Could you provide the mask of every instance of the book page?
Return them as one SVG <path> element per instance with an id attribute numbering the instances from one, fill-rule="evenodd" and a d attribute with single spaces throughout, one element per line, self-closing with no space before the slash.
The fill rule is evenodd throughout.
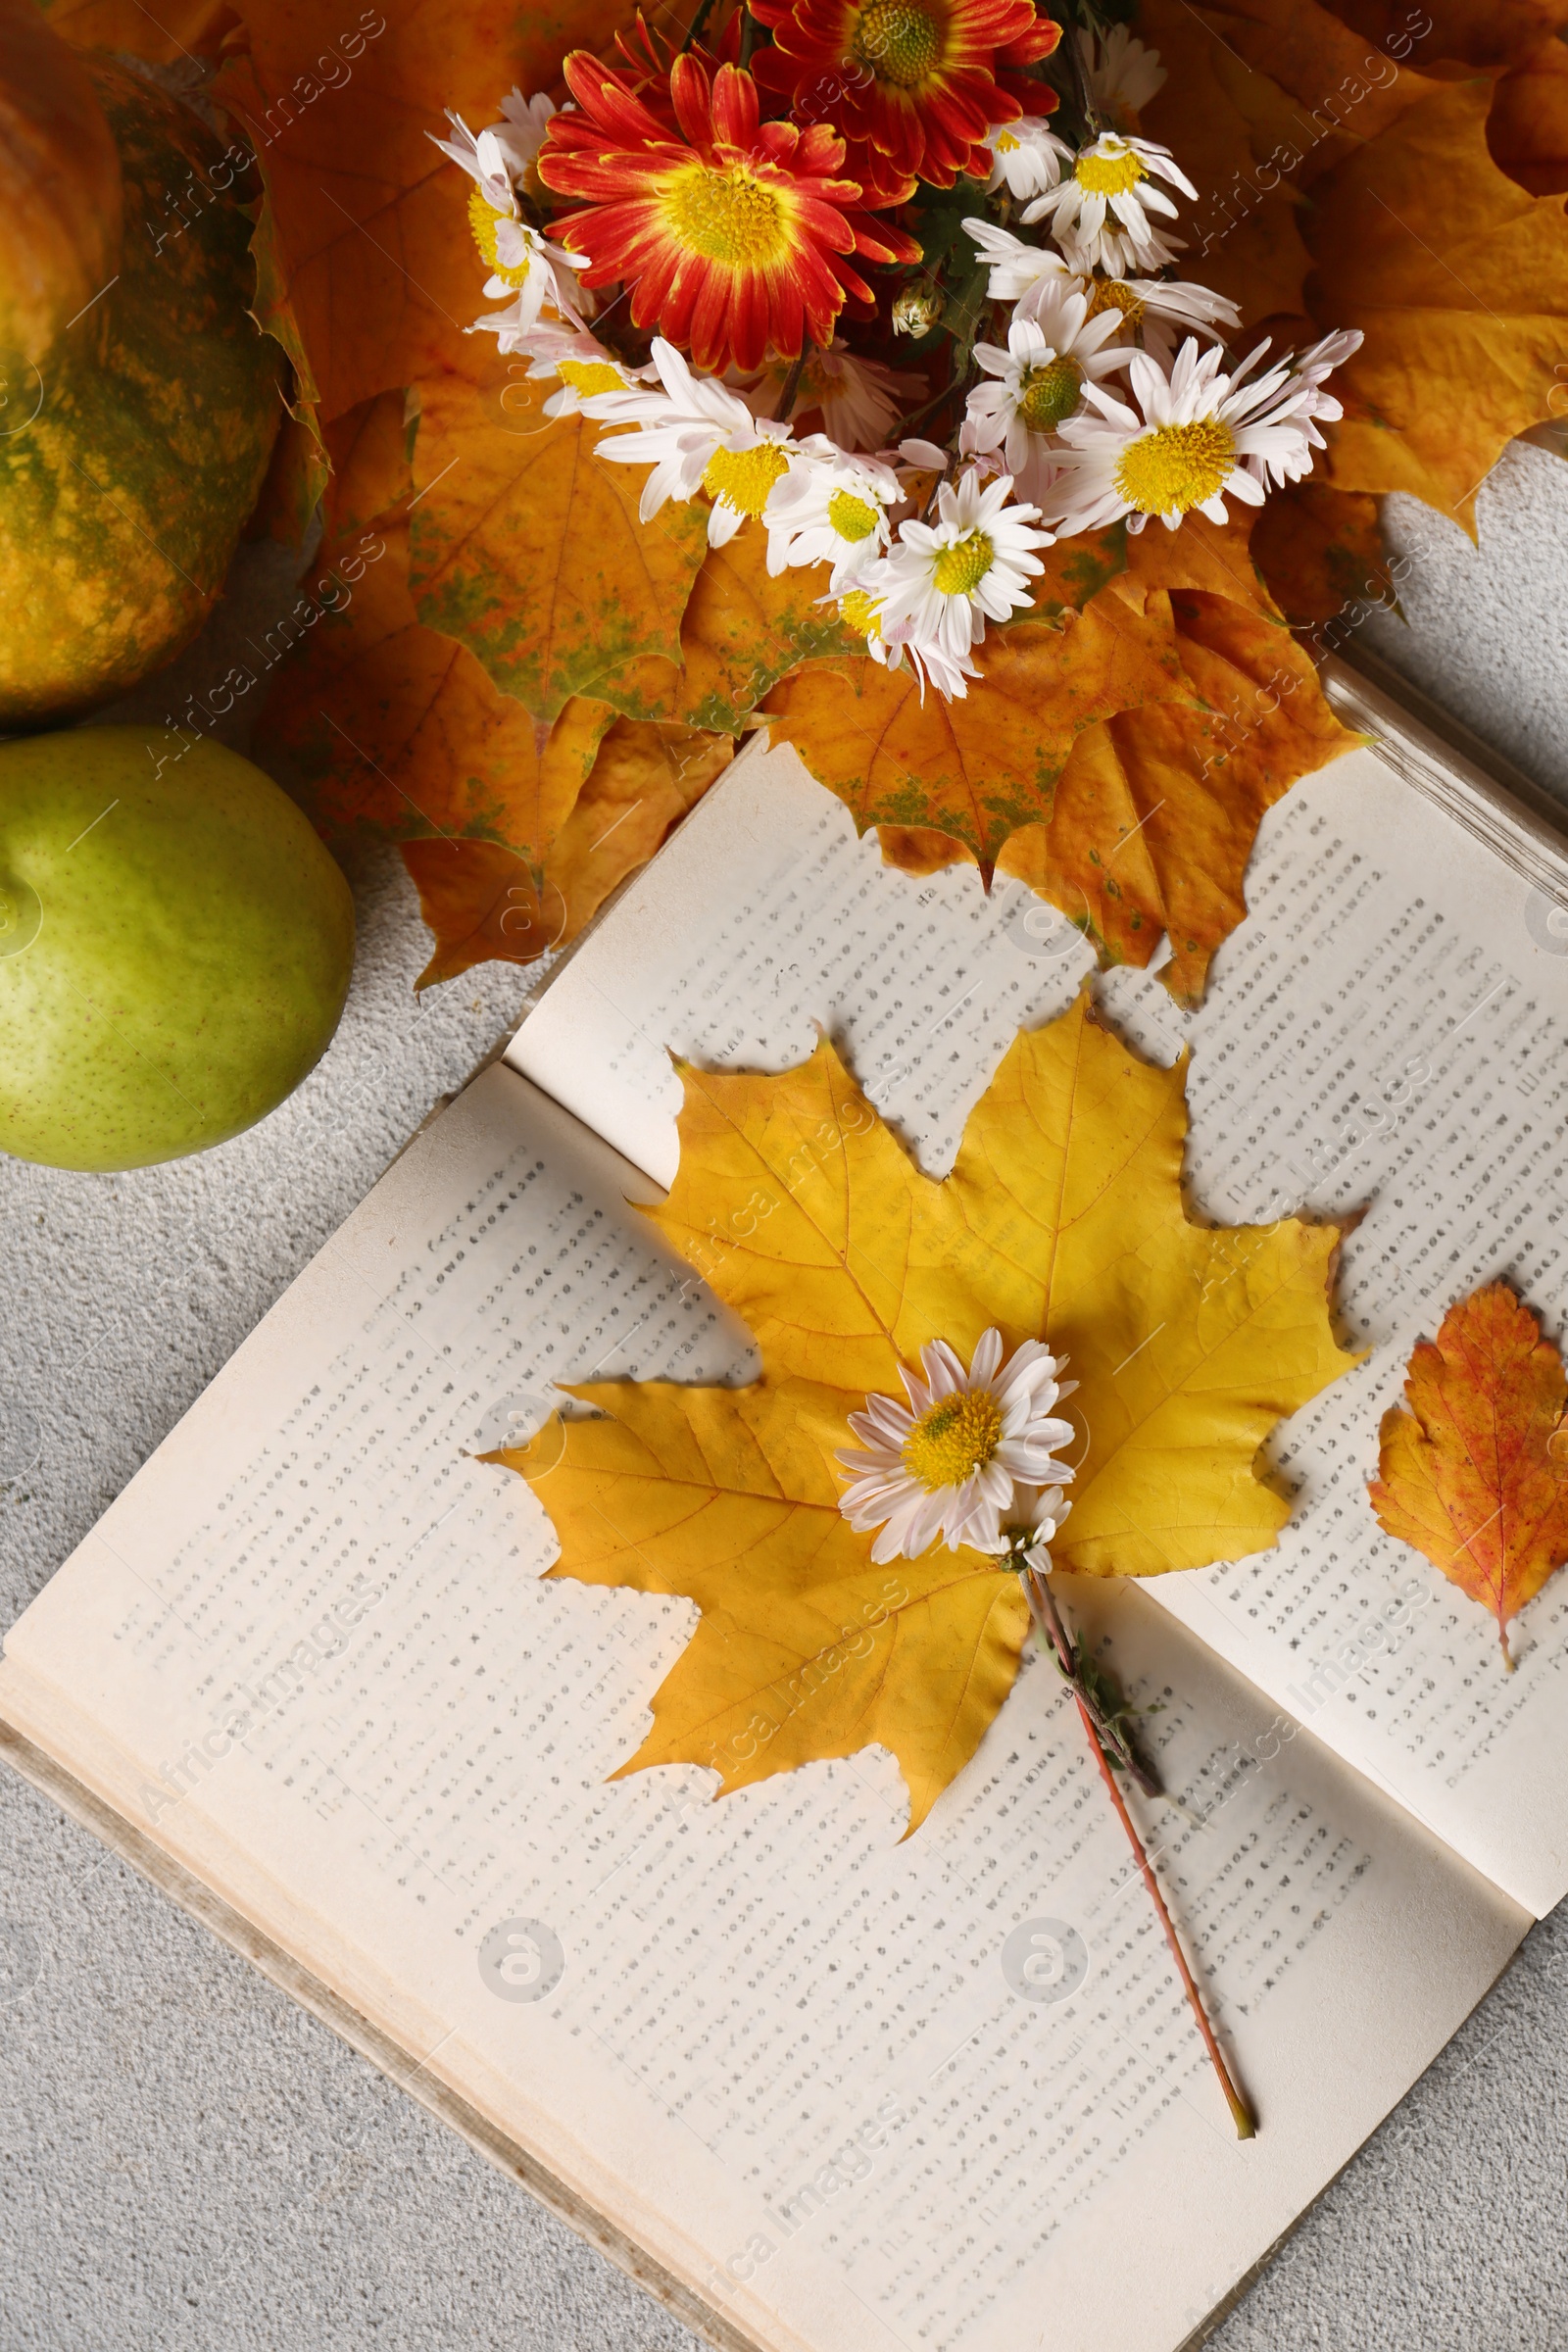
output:
<path id="1" fill-rule="evenodd" d="M 1219 952 L 1203 1008 L 1186 1016 L 1152 976 L 1120 970 L 1097 985 L 1105 1015 L 1154 1059 L 1193 1046 L 1188 1177 L 1194 1213 L 1219 1222 L 1264 1221 L 1293 1212 L 1361 1219 L 1346 1242 L 1338 1286 L 1347 1336 L 1368 1358 L 1280 1432 L 1269 1456 L 1297 1499 L 1292 1523 L 1276 1548 L 1237 1568 L 1174 1575 L 1151 1590 L 1212 1645 L 1539 1916 L 1568 1891 L 1568 1575 L 1548 1586 L 1512 1628 L 1517 1673 L 1505 1672 L 1494 1623 L 1413 1550 L 1380 1533 L 1365 1497 L 1383 1412 L 1399 1398 L 1410 1348 L 1457 1298 L 1488 1279 L 1508 1279 L 1560 1342 L 1568 1297 L 1568 1204 L 1560 1191 L 1561 1141 L 1568 1104 L 1568 915 L 1364 750 L 1302 781 L 1265 817 L 1248 879 L 1249 917 Z M 536 1004 L 509 1055 L 665 1183 L 674 1171 L 679 1092 L 666 1048 L 712 1067 L 784 1068 L 804 1057 L 824 1023 L 865 1089 L 933 1174 L 951 1165 L 962 1124 L 1015 1032 L 1062 1009 L 1091 961 L 1077 933 L 1018 887 L 1000 881 L 988 902 L 971 866 L 917 881 L 891 871 L 787 749 L 750 753 Z M 1158 1335 L 1127 1379 L 1158 1386 Z"/>
<path id="2" fill-rule="evenodd" d="M 710 1381 L 754 1370 L 750 1342 L 624 1201 L 643 1186 L 614 1154 L 510 1070 L 494 1067 L 419 1139 L 269 1317 L 9 1636 L 0 1711 L 281 1944 L 709 2301 L 738 2342 L 783 2352 L 1098 2352 L 1115 2340 L 1170 2352 L 1266 2250 L 1441 2047 L 1515 1947 L 1528 1918 L 1136 1592 L 1094 1588 L 1073 1600 L 1146 1706 L 1151 1745 L 1180 1805 L 1142 1806 L 1149 1838 L 1262 2134 L 1236 2142 L 1149 1902 L 1060 1681 L 1031 1660 L 979 1754 L 913 1838 L 896 1768 L 875 1748 L 711 1802 L 712 1773 L 694 1767 L 609 1778 L 644 1736 L 650 1697 L 694 1627 L 683 1602 L 539 1578 L 554 1553 L 547 1457 L 533 1487 L 473 1451 L 537 1424 L 558 1381 L 610 1371 Z"/>

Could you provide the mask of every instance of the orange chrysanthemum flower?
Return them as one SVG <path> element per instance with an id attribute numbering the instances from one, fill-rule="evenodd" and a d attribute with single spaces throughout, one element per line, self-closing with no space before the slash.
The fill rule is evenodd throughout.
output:
<path id="1" fill-rule="evenodd" d="M 672 61 L 665 94 L 645 83 L 640 90 L 585 51 L 570 54 L 564 71 L 577 108 L 555 115 L 537 168 L 546 186 L 588 203 L 553 224 L 553 235 L 586 262 L 579 274 L 588 287 L 623 280 L 631 291 L 631 318 L 689 350 L 699 368 L 758 368 L 768 352 L 793 359 L 807 335 L 825 348 L 846 298 L 873 299 L 849 258 L 907 259 L 908 241 L 864 215 L 859 182 L 837 176 L 845 161 L 845 142 L 828 126 L 760 122 L 758 89 L 751 74 L 725 64 L 713 75 L 691 54 Z"/>
<path id="2" fill-rule="evenodd" d="M 990 169 L 970 156 L 989 126 L 1013 119 L 1023 110 L 996 79 L 998 64 L 1018 68 L 1050 52 L 1059 35 L 1051 19 L 1037 17 L 1033 0 L 752 0 L 752 15 L 773 32 L 775 46 L 754 58 L 754 69 L 765 87 L 787 93 L 798 118 L 831 118 L 852 143 L 863 140 L 888 159 L 894 172 L 913 173 L 933 184 L 947 187 L 961 171 Z"/>

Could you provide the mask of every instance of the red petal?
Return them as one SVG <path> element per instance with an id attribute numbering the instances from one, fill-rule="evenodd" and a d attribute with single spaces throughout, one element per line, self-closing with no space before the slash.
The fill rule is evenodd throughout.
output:
<path id="1" fill-rule="evenodd" d="M 714 115 L 710 100 L 708 74 L 696 58 L 684 54 L 676 59 L 670 74 L 670 91 L 678 123 L 684 135 L 706 160 L 710 150 L 714 133 Z"/>
<path id="2" fill-rule="evenodd" d="M 740 148 L 749 148 L 756 142 L 760 119 L 760 108 L 756 83 L 750 74 L 728 65 L 719 67 L 713 89 L 712 119 L 718 139 Z"/>

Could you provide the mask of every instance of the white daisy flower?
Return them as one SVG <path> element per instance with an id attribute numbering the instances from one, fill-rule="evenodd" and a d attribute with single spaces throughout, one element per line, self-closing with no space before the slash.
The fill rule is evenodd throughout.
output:
<path id="1" fill-rule="evenodd" d="M 586 329 L 564 323 L 541 321 L 520 339 L 519 348 L 530 356 L 529 380 L 557 379 L 560 388 L 543 402 L 543 415 L 552 418 L 577 414 L 586 398 L 612 391 L 628 389 L 649 377 L 653 370 L 631 368 L 612 355 Z"/>
<path id="2" fill-rule="evenodd" d="M 879 1530 L 870 1556 L 879 1565 L 901 1556 L 916 1558 L 940 1539 L 956 1551 L 961 1544 L 995 1554 L 1010 1548 L 1004 1518 L 1013 1516 L 1021 1489 L 1035 1496 L 1070 1482 L 1073 1473 L 1055 1454 L 1075 1439 L 1073 1424 L 1051 1410 L 1076 1384 L 1058 1384 L 1063 1362 L 1039 1341 L 1024 1342 L 1004 1364 L 1002 1336 L 994 1327 L 977 1342 L 968 1371 L 947 1342 L 935 1342 L 921 1349 L 922 1378 L 900 1366 L 908 1401 L 874 1394 L 848 1425 L 861 1446 L 839 1451 L 838 1461 L 853 1477 L 839 1506 L 858 1534 Z M 1064 1513 L 1053 1511 L 1052 1531 Z"/>
<path id="3" fill-rule="evenodd" d="M 1012 1535 L 1015 1530 L 1032 1538 L 1023 1550 L 1023 1561 L 1041 1575 L 1049 1572 L 1053 1564 L 1049 1547 L 1072 1508 L 1060 1486 L 1032 1487 L 1021 1484 L 1016 1487 L 1004 1534 Z M 1058 1390 L 1058 1396 L 1071 1391 L 1077 1384 L 1068 1382 Z"/>
<path id="4" fill-rule="evenodd" d="M 791 411 L 791 419 L 811 408 L 821 411 L 825 435 L 844 452 L 871 452 L 879 447 L 904 407 L 917 402 L 925 387 L 922 376 L 896 372 L 880 362 L 860 359 L 850 353 L 842 339 L 835 339 L 830 349 L 811 351 L 803 369 Z M 760 371 L 729 379 L 757 414 L 773 416 L 791 365 L 770 360 Z"/>
<path id="5" fill-rule="evenodd" d="M 1044 568 L 1034 549 L 1052 544 L 1054 534 L 1031 527 L 1041 518 L 1033 504 L 1008 504 L 1012 483 L 1005 475 L 983 485 L 972 470 L 938 489 L 938 523 L 905 520 L 893 550 L 866 567 L 858 584 L 876 599 L 879 628 L 890 644 L 906 643 L 934 648 L 964 674 L 975 674 L 968 661 L 970 649 L 984 639 L 987 617 L 1001 621 L 1033 600 L 1026 581 Z"/>
<path id="6" fill-rule="evenodd" d="M 457 112 L 444 110 L 455 136 L 449 140 L 429 135 L 440 150 L 475 180 L 488 203 L 499 212 L 514 211 L 514 188 L 525 184 L 557 107 L 544 92 L 525 100 L 515 86 L 502 105 L 503 120 L 474 135 Z"/>
<path id="7" fill-rule="evenodd" d="M 1063 162 L 1070 159 L 1073 150 L 1038 118 L 1024 117 L 1014 122 L 989 127 L 980 142 L 990 153 L 992 161 L 986 190 L 991 194 L 1004 187 L 1018 202 L 1042 195 L 1059 183 Z"/>
<path id="8" fill-rule="evenodd" d="M 762 517 L 768 529 L 767 568 L 775 576 L 785 568 L 823 563 L 831 564 L 830 593 L 836 595 L 855 582 L 869 561 L 882 553 L 892 536 L 888 511 L 902 500 L 903 488 L 896 473 L 872 458 L 848 456 L 823 436 L 813 435 L 801 444 L 769 496 Z"/>
<path id="9" fill-rule="evenodd" d="M 1141 332 L 1144 345 L 1168 368 L 1181 338 L 1195 333 L 1217 341 L 1241 326 L 1241 315 L 1235 303 L 1198 282 L 1158 278 L 1100 278 L 1089 281 L 1092 315 L 1114 308 L 1121 313 L 1128 332 Z M 1028 315 L 1029 297 L 1020 304 L 1020 315 Z"/>
<path id="10" fill-rule="evenodd" d="M 547 302 L 564 318 L 576 320 L 581 294 L 572 273 L 576 265 L 569 253 L 546 240 L 526 222 L 497 214 L 489 241 L 489 255 L 495 266 L 482 290 L 490 300 L 511 293 L 514 300 L 503 310 L 479 318 L 466 332 L 492 332 L 498 335 L 498 350 L 504 354 L 523 351 Z"/>
<path id="11" fill-rule="evenodd" d="M 501 103 L 503 121 L 489 127 L 506 158 L 516 184 L 538 184 L 530 179 L 530 172 L 546 135 L 550 122 L 558 110 L 553 100 L 543 91 L 525 99 L 516 85 Z"/>
<path id="12" fill-rule="evenodd" d="M 989 263 L 988 298 L 993 301 L 1016 301 L 1028 295 L 1038 283 L 1075 275 L 1058 252 L 1022 240 L 1005 229 L 977 217 L 966 217 L 961 224 L 983 258 Z"/>
<path id="13" fill-rule="evenodd" d="M 1360 346 L 1359 332 L 1327 336 L 1297 362 L 1284 361 L 1254 379 L 1250 374 L 1268 348 L 1262 343 L 1234 371 L 1222 372 L 1223 350 L 1186 341 L 1168 374 L 1145 352 L 1130 361 L 1130 389 L 1136 408 L 1116 399 L 1098 384 L 1086 388 L 1087 411 L 1064 424 L 1051 510 L 1066 533 L 1096 528 L 1125 515 L 1135 534 L 1155 514 L 1172 530 L 1195 508 L 1218 525 L 1227 521 L 1226 498 L 1261 506 L 1267 484 L 1298 480 L 1311 470 L 1313 450 L 1325 446 L 1314 419 L 1339 417 L 1342 406 L 1321 388 L 1325 376 Z"/>
<path id="14" fill-rule="evenodd" d="M 497 136 L 498 126 L 473 134 L 460 115 L 448 108 L 445 116 L 455 134 L 452 139 L 440 139 L 433 133 L 426 134 L 439 150 L 474 180 L 485 203 L 498 215 L 515 215 L 517 208 L 508 155 Z"/>
<path id="15" fill-rule="evenodd" d="M 1150 103 L 1168 78 L 1157 52 L 1133 36 L 1124 24 L 1115 24 L 1097 36 L 1089 28 L 1080 28 L 1074 33 L 1097 110 L 1105 120 L 1123 131 L 1136 130 L 1139 111 Z"/>
<path id="16" fill-rule="evenodd" d="M 1039 504 L 1054 478 L 1053 453 L 1056 431 L 1083 406 L 1084 385 L 1129 364 L 1134 352 L 1125 344 L 1105 349 L 1122 330 L 1121 313 L 1112 307 L 1092 318 L 1090 294 L 1066 281 L 1040 281 L 1032 317 L 1025 317 L 1022 303 L 1014 313 L 1005 349 L 985 342 L 974 346 L 973 359 L 992 380 L 976 386 L 967 397 L 966 426 L 969 445 L 982 456 L 1003 452 L 1005 467 L 1024 497 Z"/>
<path id="17" fill-rule="evenodd" d="M 953 660 L 936 641 L 918 638 L 907 623 L 897 640 L 890 640 L 882 631 L 877 598 L 858 585 L 845 591 L 839 601 L 840 618 L 865 639 L 866 651 L 882 666 L 894 671 L 906 663 L 917 680 L 922 704 L 927 686 L 932 687 L 947 700 L 966 699 L 966 679 L 980 674 L 969 655 Z"/>
<path id="18" fill-rule="evenodd" d="M 641 496 L 639 514 L 645 523 L 671 498 L 687 502 L 705 490 L 711 502 L 708 530 L 710 546 L 727 544 L 748 516 L 760 517 L 796 448 L 789 425 L 755 417 L 744 402 L 714 377 L 694 375 L 678 350 L 658 336 L 651 345 L 652 364 L 662 390 L 640 386 L 593 395 L 582 400 L 583 411 L 596 420 L 638 429 L 600 440 L 596 454 L 608 461 L 653 465 Z"/>
<path id="19" fill-rule="evenodd" d="M 1162 145 L 1106 131 L 1077 155 L 1070 177 L 1024 208 L 1025 222 L 1048 219 L 1070 263 L 1102 267 L 1118 277 L 1137 268 L 1149 272 L 1170 263 L 1178 247 L 1155 229 L 1153 215 L 1174 220 L 1177 208 L 1155 181 L 1162 179 L 1195 199 L 1197 192 Z"/>

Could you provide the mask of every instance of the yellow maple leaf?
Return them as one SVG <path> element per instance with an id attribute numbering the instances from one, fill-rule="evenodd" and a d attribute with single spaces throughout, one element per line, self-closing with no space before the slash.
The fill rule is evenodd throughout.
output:
<path id="1" fill-rule="evenodd" d="M 1009 1348 L 1045 1335 L 1081 1383 L 1070 1409 L 1084 1437 L 1057 1565 L 1095 1575 L 1152 1575 L 1267 1548 L 1290 1510 L 1253 1468 L 1268 1431 L 1350 1364 L 1329 1329 L 1328 1289 L 1339 1230 L 1287 1219 L 1270 1228 L 1197 1226 L 1182 1205 L 1186 1065 L 1149 1066 L 1095 1021 L 1086 996 L 1051 1027 L 1019 1036 L 969 1121 L 952 1176 L 936 1183 L 919 1172 L 824 1041 L 808 1062 L 779 1078 L 684 1073 L 680 1172 L 655 1222 L 753 1329 L 764 1369 L 747 1388 L 602 1382 L 572 1390 L 602 1416 L 559 1424 L 530 1446 L 486 1457 L 536 1479 L 563 1544 L 555 1576 L 689 1597 L 703 1614 L 693 1639 L 653 1701 L 655 1728 L 623 1771 L 684 1761 L 717 1768 L 723 1791 L 877 1741 L 894 1753 L 909 1788 L 911 1830 L 972 1754 L 1012 1685 L 1029 1618 L 1016 1577 L 983 1553 L 942 1547 L 880 1567 L 842 1514 L 835 1454 L 868 1393 L 893 1393 L 924 1345 L 945 1338 L 965 1359 L 992 1326 Z"/>

